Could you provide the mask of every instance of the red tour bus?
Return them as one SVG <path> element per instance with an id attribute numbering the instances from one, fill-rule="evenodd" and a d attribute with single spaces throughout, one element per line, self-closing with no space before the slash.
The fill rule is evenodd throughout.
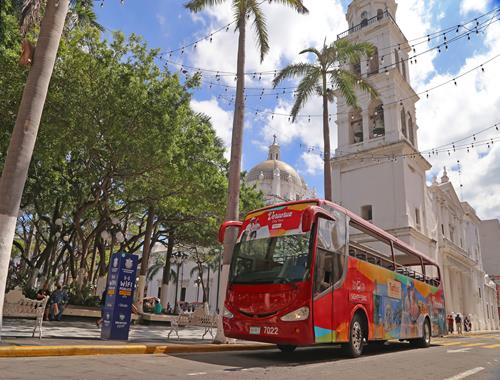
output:
<path id="1" fill-rule="evenodd" d="M 238 239 L 233 253 L 222 323 L 227 337 L 273 343 L 283 352 L 291 352 L 298 346 L 333 343 L 342 344 L 349 355 L 355 357 L 361 355 L 364 345 L 369 342 L 383 342 L 390 339 L 408 340 L 417 347 L 428 347 L 432 336 L 442 336 L 445 332 L 445 315 L 443 289 L 439 268 L 437 264 L 405 243 L 346 209 L 325 200 L 306 200 L 275 205 L 250 212 L 243 222 L 229 221 L 221 225 L 218 240 L 223 241 L 226 227 L 239 227 Z"/>

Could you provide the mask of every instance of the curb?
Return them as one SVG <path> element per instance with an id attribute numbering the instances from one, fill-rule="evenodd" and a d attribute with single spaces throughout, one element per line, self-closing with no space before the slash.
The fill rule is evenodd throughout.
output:
<path id="1" fill-rule="evenodd" d="M 276 347 L 275 345 L 265 344 L 206 344 L 188 345 L 177 344 L 168 346 L 166 345 L 145 345 L 132 344 L 128 345 L 104 345 L 100 346 L 84 345 L 48 346 L 10 346 L 0 347 L 0 358 L 4 357 L 35 357 L 58 356 L 93 355 L 117 355 L 164 354 L 210 352 L 253 350 L 271 349 Z"/>

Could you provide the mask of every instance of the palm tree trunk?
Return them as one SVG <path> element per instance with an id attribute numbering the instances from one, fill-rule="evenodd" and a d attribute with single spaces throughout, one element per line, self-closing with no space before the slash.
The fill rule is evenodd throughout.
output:
<path id="1" fill-rule="evenodd" d="M 38 45 L 35 51 L 34 61 L 27 79 L 11 140 L 9 145 L 0 183 L 0 333 L 3 313 L 4 296 L 8 269 L 17 218 L 21 199 L 32 155 L 50 81 L 69 4 L 69 0 L 48 0 L 45 9 L 45 14 L 41 23 Z"/>
<path id="2" fill-rule="evenodd" d="M 142 257 L 141 262 L 138 285 L 136 291 L 135 297 L 140 314 L 143 312 L 142 303 L 141 301 L 144 297 L 145 284 L 149 263 L 149 257 L 151 249 L 151 239 L 153 231 L 154 211 L 153 207 L 149 207 L 144 240 Z"/>
<path id="3" fill-rule="evenodd" d="M 228 201 L 225 220 L 239 220 L 239 201 L 241 164 L 243 137 L 244 111 L 245 106 L 244 97 L 245 75 L 244 77 L 245 65 L 245 55 L 246 23 L 245 12 L 243 12 L 238 22 L 239 37 L 238 44 L 237 69 L 237 77 L 235 107 L 234 113 L 232 135 L 230 168 L 229 166 Z M 219 310 L 222 311 L 224 303 L 232 252 L 237 238 L 237 232 L 233 227 L 227 231 L 224 242 L 223 265 L 221 276 L 221 281 L 219 299 Z M 223 332 L 222 323 L 222 316 L 218 315 L 217 332 L 214 341 L 218 343 L 225 343 L 226 339 Z"/>
<path id="4" fill-rule="evenodd" d="M 172 256 L 175 243 L 174 236 L 173 238 L 173 233 L 170 233 L 168 237 L 167 251 L 164 268 L 163 269 L 162 283 L 161 292 L 161 303 L 165 309 L 168 303 L 168 295 L 170 278 L 171 268 L 171 263 L 170 261 Z"/>
<path id="5" fill-rule="evenodd" d="M 333 201 L 332 179 L 332 175 L 330 161 L 331 155 L 330 140 L 329 121 L 328 108 L 327 87 L 327 83 L 326 72 L 322 73 L 323 79 L 323 127 L 324 149 L 324 192 L 326 200 Z"/>

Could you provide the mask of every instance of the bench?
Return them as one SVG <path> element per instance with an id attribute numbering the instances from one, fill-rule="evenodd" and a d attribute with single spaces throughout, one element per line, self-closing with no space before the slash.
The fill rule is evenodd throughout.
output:
<path id="1" fill-rule="evenodd" d="M 39 331 L 39 339 L 42 339 L 42 326 L 44 313 L 49 297 L 46 297 L 42 300 L 33 300 L 25 297 L 20 289 L 14 289 L 5 295 L 3 311 L 3 316 L 6 317 L 29 318 L 35 318 L 35 323 L 32 335 L 34 338 L 37 327 Z"/>
<path id="2" fill-rule="evenodd" d="M 215 314 L 210 314 L 208 310 L 208 304 L 197 309 L 192 313 L 182 313 L 172 319 L 171 322 L 170 330 L 167 337 L 169 339 L 172 332 L 176 333 L 178 339 L 180 339 L 178 332 L 180 328 L 193 327 L 200 327 L 205 328 L 202 337 L 203 340 L 206 334 L 210 334 L 213 340 L 214 336 L 212 330 L 212 329 L 217 327 L 217 322 Z"/>

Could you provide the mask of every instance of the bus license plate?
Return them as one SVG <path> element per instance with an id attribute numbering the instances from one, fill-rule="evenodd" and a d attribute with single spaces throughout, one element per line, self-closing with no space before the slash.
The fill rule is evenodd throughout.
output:
<path id="1" fill-rule="evenodd" d="M 260 327 L 250 327 L 249 332 L 252 335 L 260 335 L 261 329 Z"/>

